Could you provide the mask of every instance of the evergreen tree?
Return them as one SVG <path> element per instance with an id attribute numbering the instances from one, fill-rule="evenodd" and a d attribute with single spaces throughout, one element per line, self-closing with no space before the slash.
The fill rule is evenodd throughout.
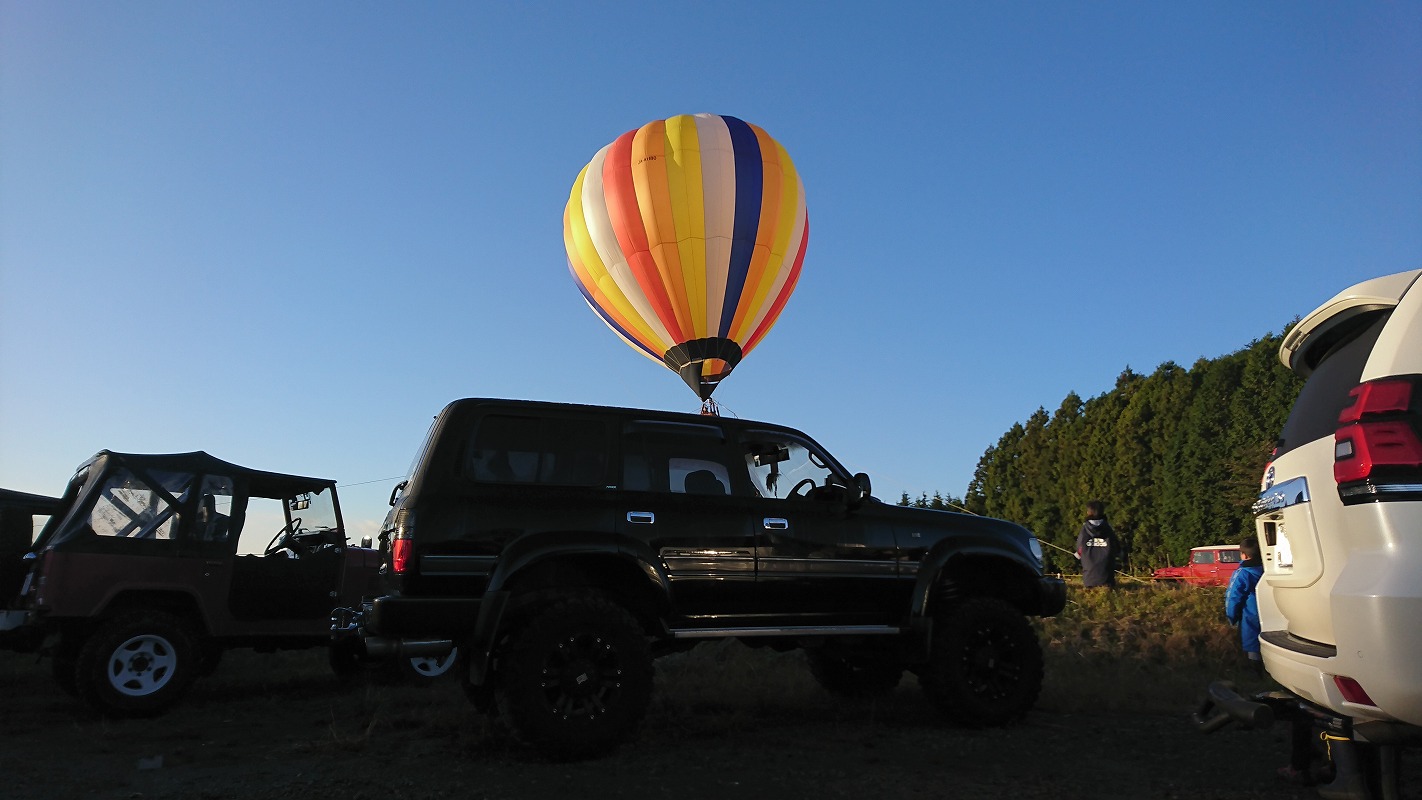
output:
<path id="1" fill-rule="evenodd" d="M 1023 523 L 1044 541 L 1070 551 L 1085 502 L 1101 498 L 1138 571 L 1184 560 L 1191 546 L 1236 541 L 1254 529 L 1250 507 L 1257 494 L 1259 478 L 1302 382 L 1276 360 L 1280 337 L 1270 334 L 1229 355 L 1197 361 L 1189 370 L 1165 361 L 1147 378 L 1126 367 L 1110 391 L 1084 401 L 1070 391 L 1052 415 L 1040 407 L 1023 423 L 1016 423 L 981 456 L 961 504 L 937 493 L 910 502 L 906 492 L 900 503 L 932 508 L 963 506 L 971 512 Z M 1048 563 L 1062 563 L 1049 547 Z"/>

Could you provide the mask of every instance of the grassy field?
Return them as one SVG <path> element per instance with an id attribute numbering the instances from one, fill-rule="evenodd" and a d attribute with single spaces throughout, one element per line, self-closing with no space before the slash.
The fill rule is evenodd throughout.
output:
<path id="1" fill-rule="evenodd" d="M 1248 692 L 1267 683 L 1246 670 L 1235 631 L 1222 620 L 1223 590 L 1132 584 L 1108 592 L 1071 587 L 1063 615 L 1036 623 L 1046 655 L 1046 680 L 1037 711 L 1006 729 L 970 729 L 944 724 L 910 676 L 885 698 L 851 701 L 831 696 L 814 683 L 800 653 L 751 648 L 735 642 L 712 643 L 657 661 L 654 700 L 639 735 L 605 758 L 557 764 L 513 743 L 497 721 L 475 713 L 454 680 L 421 686 L 379 680 L 338 682 L 320 650 L 270 654 L 234 651 L 175 708 L 152 719 L 110 719 L 94 714 L 53 685 L 46 661 L 0 653 L 0 774 L 7 775 L 6 798 L 90 797 L 99 800 L 337 799 L 470 797 L 497 800 L 768 798 L 863 798 L 893 787 L 894 796 L 1065 800 L 1187 796 L 1195 800 L 1297 800 L 1310 795 L 1276 781 L 1272 771 L 1286 759 L 1287 731 L 1251 732 L 1234 729 L 1202 737 L 1187 719 L 1207 681 L 1226 677 Z M 1083 752 L 1110 753 L 1110 758 L 1083 758 Z M 1229 765 L 1201 772 L 1200 764 Z"/>

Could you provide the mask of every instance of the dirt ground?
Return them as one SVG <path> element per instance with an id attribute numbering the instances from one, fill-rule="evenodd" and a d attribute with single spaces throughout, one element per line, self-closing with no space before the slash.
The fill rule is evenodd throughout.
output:
<path id="1" fill-rule="evenodd" d="M 850 704 L 768 673 L 761 691 L 739 691 L 720 684 L 714 663 L 671 671 L 659 665 L 657 698 L 639 736 L 607 758 L 577 763 L 552 763 L 508 742 L 497 725 L 476 714 L 452 682 L 416 688 L 376 681 L 342 684 L 326 673 L 320 652 L 261 655 L 241 651 L 228 654 L 215 674 L 200 681 L 182 705 L 157 719 L 113 720 L 100 717 L 60 690 L 31 656 L 0 655 L 0 797 L 126 800 L 249 798 L 370 798 L 777 798 L 1117 798 L 1310 798 L 1315 793 L 1278 782 L 1273 771 L 1287 759 L 1287 729 L 1248 733 L 1234 728 L 1206 737 L 1190 729 L 1187 701 L 1179 714 L 1080 714 L 1040 708 L 1016 728 L 972 731 L 944 724 L 924 703 L 912 677 L 887 699 Z M 1406 798 L 1422 798 L 1415 781 L 1405 791 Z"/>

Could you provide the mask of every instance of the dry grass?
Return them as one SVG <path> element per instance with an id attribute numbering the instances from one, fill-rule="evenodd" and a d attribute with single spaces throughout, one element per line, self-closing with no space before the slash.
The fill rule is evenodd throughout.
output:
<path id="1" fill-rule="evenodd" d="M 1167 584 L 1126 583 L 1113 590 L 1085 590 L 1073 585 L 1064 613 L 1038 623 L 1046 656 L 1046 680 L 1040 706 L 1063 713 L 1084 710 L 1174 712 L 1193 705 L 1207 682 L 1220 678 L 1232 679 L 1248 690 L 1266 683 L 1249 672 L 1242 653 L 1238 630 L 1224 621 L 1222 588 L 1196 588 Z"/>

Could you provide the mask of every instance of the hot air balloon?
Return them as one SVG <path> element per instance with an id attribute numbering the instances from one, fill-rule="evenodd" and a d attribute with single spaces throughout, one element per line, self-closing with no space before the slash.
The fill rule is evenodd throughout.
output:
<path id="1" fill-rule="evenodd" d="M 655 121 L 626 133 L 597 152 L 575 180 L 564 212 L 564 240 L 573 279 L 592 310 L 631 347 L 679 374 L 709 409 L 715 409 L 710 394 L 759 343 L 774 324 L 798 281 L 809 237 L 803 185 L 785 149 L 760 128 L 733 117 L 699 113 Z"/>

